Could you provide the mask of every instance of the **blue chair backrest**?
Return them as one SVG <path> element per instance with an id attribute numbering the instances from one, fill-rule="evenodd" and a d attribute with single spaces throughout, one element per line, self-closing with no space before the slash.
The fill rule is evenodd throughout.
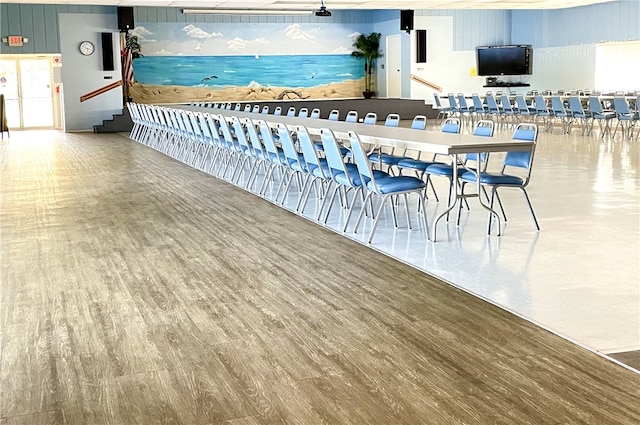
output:
<path id="1" fill-rule="evenodd" d="M 528 113 L 529 111 L 529 107 L 523 95 L 519 94 L 518 94 L 515 99 L 516 103 L 516 109 L 521 113 Z"/>
<path id="2" fill-rule="evenodd" d="M 473 135 L 478 136 L 488 137 L 492 137 L 494 132 L 494 125 L 493 121 L 487 120 L 480 120 L 476 125 L 473 132 Z"/>
<path id="3" fill-rule="evenodd" d="M 280 143 L 287 159 L 295 162 L 299 162 L 299 157 L 296 151 L 294 143 L 290 133 L 287 127 L 281 123 L 277 123 L 277 129 Z"/>
<path id="4" fill-rule="evenodd" d="M 566 111 L 563 103 L 561 98 L 558 96 L 553 96 L 551 97 L 552 107 L 553 111 L 556 113 L 560 112 L 561 113 L 565 113 Z"/>
<path id="5" fill-rule="evenodd" d="M 478 112 L 483 112 L 484 110 L 484 106 L 479 94 L 475 93 L 472 94 L 472 99 L 475 111 Z"/>
<path id="6" fill-rule="evenodd" d="M 358 136 L 355 132 L 349 131 L 349 139 L 353 156 L 353 159 L 358 169 L 359 174 L 366 179 L 371 180 L 375 189 L 375 181 L 373 176 L 373 172 L 371 164 L 361 143 Z"/>
<path id="7" fill-rule="evenodd" d="M 299 110 L 298 115 L 299 118 L 307 118 L 308 116 L 308 109 L 303 107 Z"/>
<path id="8" fill-rule="evenodd" d="M 349 122 L 356 123 L 358 120 L 358 115 L 357 111 L 350 111 L 347 114 L 346 118 L 345 116 L 345 122 Z"/>
<path id="9" fill-rule="evenodd" d="M 254 150 L 254 151 L 264 153 L 264 149 L 257 131 L 255 123 L 251 119 L 247 119 L 245 123 L 246 129 L 249 136 L 249 139 Z"/>
<path id="10" fill-rule="evenodd" d="M 435 104 L 437 108 L 437 109 L 441 109 L 442 107 L 440 100 L 437 93 L 433 93 L 434 97 Z"/>
<path id="11" fill-rule="evenodd" d="M 241 104 L 239 103 L 237 103 L 234 108 L 235 111 L 240 111 L 241 109 Z"/>
<path id="12" fill-rule="evenodd" d="M 235 135 L 239 143 L 242 147 L 249 148 L 249 143 L 246 137 L 245 130 L 239 118 L 233 116 L 232 121 Z"/>
<path id="13" fill-rule="evenodd" d="M 500 111 L 497 104 L 496 100 L 494 96 L 490 94 L 488 94 L 485 98 L 486 103 L 490 113 L 495 114 L 499 113 Z"/>
<path id="14" fill-rule="evenodd" d="M 614 101 L 613 105 L 616 113 L 619 115 L 628 115 L 631 113 L 630 110 L 629 105 L 624 97 L 614 97 Z"/>
<path id="15" fill-rule="evenodd" d="M 251 110 L 251 106 L 250 104 L 247 104 L 244 106 L 244 110 L 242 111 L 246 112 L 250 112 Z"/>
<path id="16" fill-rule="evenodd" d="M 460 123 L 458 119 L 456 118 L 449 118 L 444 121 L 444 122 L 441 129 L 441 132 L 448 133 L 459 133 L 460 131 Z"/>
<path id="17" fill-rule="evenodd" d="M 546 101 L 542 95 L 537 95 L 535 96 L 534 97 L 534 102 L 535 108 L 538 113 L 548 113 L 548 109 Z"/>
<path id="18" fill-rule="evenodd" d="M 399 127 L 400 117 L 398 114 L 389 114 L 386 119 L 384 124 L 385 126 L 394 127 Z"/>
<path id="19" fill-rule="evenodd" d="M 234 139 L 231 134 L 230 129 L 227 122 L 225 117 L 223 116 L 219 116 L 219 124 L 222 135 L 225 141 L 229 143 L 234 143 Z"/>
<path id="20" fill-rule="evenodd" d="M 287 112 L 287 116 L 290 117 L 295 117 L 295 113 L 296 113 L 295 107 L 290 107 Z"/>
<path id="21" fill-rule="evenodd" d="M 277 106 L 274 111 L 274 115 L 279 116 L 282 114 L 282 108 L 279 106 Z"/>
<path id="22" fill-rule="evenodd" d="M 328 117 L 328 120 L 337 121 L 339 120 L 339 111 L 336 109 L 335 109 L 331 111 Z"/>
<path id="23" fill-rule="evenodd" d="M 269 112 L 269 107 L 270 106 L 267 105 L 263 106 L 261 113 L 264 114 L 268 114 Z"/>
<path id="24" fill-rule="evenodd" d="M 452 110 L 457 112 L 458 110 L 458 106 L 454 96 L 453 93 L 449 93 L 447 96 L 448 98 L 449 106 Z"/>
<path id="25" fill-rule="evenodd" d="M 603 114 L 604 111 L 601 103 L 599 98 L 596 96 L 590 96 L 588 106 L 589 104 L 589 110 L 594 114 Z"/>
<path id="26" fill-rule="evenodd" d="M 422 115 L 418 115 L 416 116 L 415 116 L 412 122 L 411 127 L 412 129 L 425 130 L 427 121 L 426 116 Z"/>
<path id="27" fill-rule="evenodd" d="M 305 161 L 307 164 L 307 169 L 312 169 L 312 166 L 319 167 L 320 163 L 318 155 L 318 151 L 315 146 L 305 126 L 296 126 L 297 139 Z"/>
<path id="28" fill-rule="evenodd" d="M 315 108 L 311 111 L 310 118 L 315 119 L 321 118 L 320 117 L 321 112 L 319 108 Z"/>
<path id="29" fill-rule="evenodd" d="M 265 147 L 265 149 L 268 153 L 278 155 L 278 150 L 273 139 L 272 133 L 270 128 L 266 122 L 262 120 L 258 120 L 258 126 L 260 129 L 260 134 Z"/>
<path id="30" fill-rule="evenodd" d="M 323 128 L 321 131 L 321 140 L 326 160 L 332 175 L 332 178 L 339 173 L 346 173 L 343 156 L 342 155 L 335 137 L 331 130 Z"/>
<path id="31" fill-rule="evenodd" d="M 505 94 L 501 95 L 501 104 L 503 111 L 508 112 L 513 112 L 513 108 L 511 102 L 509 98 L 510 97 Z"/>
<path id="32" fill-rule="evenodd" d="M 258 105 L 254 105 L 252 109 L 252 113 L 259 113 L 260 111 L 260 106 Z"/>
<path id="33" fill-rule="evenodd" d="M 576 96 L 570 96 L 569 99 L 569 107 L 573 113 L 583 114 L 584 112 L 580 99 Z"/>
<path id="34" fill-rule="evenodd" d="M 459 93 L 457 96 L 458 106 L 461 111 L 468 111 L 469 109 L 466 99 L 463 93 Z"/>
<path id="35" fill-rule="evenodd" d="M 529 168 L 531 164 L 533 156 L 534 149 L 532 146 L 532 149 L 527 151 L 511 151 L 507 152 L 504 162 L 504 166 L 518 167 L 523 168 Z M 536 124 L 524 123 L 518 125 L 515 130 L 512 139 L 516 140 L 537 141 L 537 128 Z"/>
<path id="36" fill-rule="evenodd" d="M 377 114 L 373 112 L 370 112 L 365 115 L 365 117 L 363 123 L 371 125 L 376 124 L 377 118 Z"/>

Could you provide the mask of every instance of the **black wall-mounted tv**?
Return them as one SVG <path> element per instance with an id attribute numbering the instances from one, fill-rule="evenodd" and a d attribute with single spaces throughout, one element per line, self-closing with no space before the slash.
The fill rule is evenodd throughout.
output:
<path id="1" fill-rule="evenodd" d="M 478 75 L 483 76 L 520 75 L 532 75 L 532 69 L 533 50 L 531 45 L 504 45 L 502 46 L 480 46 L 476 48 L 477 67 Z"/>

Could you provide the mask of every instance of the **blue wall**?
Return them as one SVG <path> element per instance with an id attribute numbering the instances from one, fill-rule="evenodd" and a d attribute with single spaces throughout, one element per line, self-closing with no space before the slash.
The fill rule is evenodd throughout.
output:
<path id="1" fill-rule="evenodd" d="M 415 10 L 415 16 L 452 16 L 454 21 L 454 51 L 472 50 L 478 45 L 513 43 L 532 44 L 536 48 L 615 41 L 640 40 L 640 0 L 620 0 L 611 2 L 567 9 L 547 10 Z M 116 13 L 115 6 L 96 6 L 17 4 L 1 3 L 0 8 L 0 36 L 17 35 L 28 37 L 30 41 L 22 47 L 9 47 L 4 43 L 0 43 L 0 53 L 7 54 L 38 53 L 60 53 L 58 19 L 58 13 Z M 373 32 L 377 24 L 387 32 L 400 33 L 399 10 L 367 11 L 334 11 L 331 18 L 318 18 L 311 14 L 307 16 L 236 16 L 214 15 L 183 15 L 180 8 L 136 7 L 134 15 L 137 21 L 156 22 L 236 22 L 243 25 L 270 22 L 295 23 L 322 22 L 371 24 Z"/>
<path id="2" fill-rule="evenodd" d="M 540 10 L 512 11 L 512 28 L 511 43 L 532 44 L 534 48 L 538 48 L 597 43 L 608 41 L 621 41 L 640 40 L 640 0 L 619 0 L 614 2 L 557 10 Z"/>
<path id="3" fill-rule="evenodd" d="M 10 47 L 5 43 L 0 43 L 0 53 L 7 54 L 60 53 L 58 14 L 65 13 L 116 14 L 116 6 L 85 6 L 63 5 L 21 4 L 13 4 L 1 3 L 0 8 L 0 36 L 5 37 L 12 35 L 20 35 L 28 38 L 29 42 L 21 47 Z"/>

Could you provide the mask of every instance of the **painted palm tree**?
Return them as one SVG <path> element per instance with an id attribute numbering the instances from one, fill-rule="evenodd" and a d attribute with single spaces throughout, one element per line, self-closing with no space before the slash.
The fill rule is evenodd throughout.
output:
<path id="1" fill-rule="evenodd" d="M 363 94 L 365 98 L 370 98 L 373 94 L 373 72 L 375 63 L 375 59 L 382 57 L 382 55 L 379 50 L 380 44 L 381 33 L 373 32 L 368 35 L 360 34 L 352 45 L 357 49 L 350 54 L 357 58 L 364 58 L 365 76 L 365 91 Z"/>

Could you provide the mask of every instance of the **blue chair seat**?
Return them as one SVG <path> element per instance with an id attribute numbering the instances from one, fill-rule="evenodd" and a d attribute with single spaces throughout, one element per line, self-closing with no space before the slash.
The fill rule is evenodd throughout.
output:
<path id="1" fill-rule="evenodd" d="M 348 156 L 349 153 L 350 155 L 350 150 L 346 147 L 342 146 L 340 146 L 340 152 L 342 156 Z M 324 149 L 322 142 L 314 142 L 314 145 L 318 151 L 323 151 Z"/>
<path id="2" fill-rule="evenodd" d="M 452 177 L 453 175 L 453 168 L 450 164 L 438 163 L 429 166 L 425 169 L 427 173 L 433 175 L 445 176 Z M 463 167 L 458 167 L 458 173 L 459 175 L 465 172 L 467 170 Z"/>
<path id="3" fill-rule="evenodd" d="M 406 158 L 402 156 L 396 156 L 388 154 L 383 153 L 381 154 L 377 153 L 373 153 L 368 157 L 371 162 L 376 163 L 381 163 L 387 165 L 398 165 L 399 162 Z"/>
<path id="4" fill-rule="evenodd" d="M 356 164 L 351 163 L 347 163 L 345 166 L 346 173 L 341 173 L 334 176 L 334 180 L 338 183 L 343 185 L 356 186 L 362 186 L 362 181 Z M 378 170 L 374 170 L 374 178 L 384 178 L 389 177 L 388 173 Z"/>
<path id="5" fill-rule="evenodd" d="M 523 185 L 524 181 L 521 177 L 506 174 L 496 173 L 481 173 L 480 182 L 481 184 L 503 186 L 508 185 L 519 186 Z M 466 172 L 462 174 L 461 179 L 462 181 L 470 183 L 476 183 L 476 174 L 472 172 Z"/>
<path id="6" fill-rule="evenodd" d="M 428 167 L 437 163 L 435 162 L 418 160 L 418 159 L 405 158 L 399 161 L 397 165 L 401 168 L 405 168 L 417 170 L 424 170 Z"/>
<path id="7" fill-rule="evenodd" d="M 374 175 L 375 181 L 375 185 L 382 194 L 409 191 L 420 189 L 425 187 L 424 181 L 415 177 L 407 176 L 382 177 L 380 178 Z M 372 182 L 368 182 L 366 187 L 374 192 L 375 188 Z"/>

